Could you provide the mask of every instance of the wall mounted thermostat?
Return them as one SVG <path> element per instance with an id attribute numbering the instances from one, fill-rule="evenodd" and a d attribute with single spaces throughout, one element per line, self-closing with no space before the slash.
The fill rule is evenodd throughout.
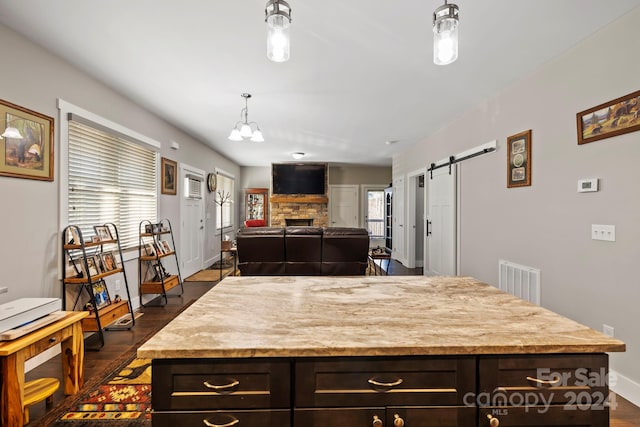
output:
<path id="1" fill-rule="evenodd" d="M 591 179 L 584 179 L 578 180 L 578 192 L 597 192 L 598 190 L 598 178 L 593 178 Z"/>

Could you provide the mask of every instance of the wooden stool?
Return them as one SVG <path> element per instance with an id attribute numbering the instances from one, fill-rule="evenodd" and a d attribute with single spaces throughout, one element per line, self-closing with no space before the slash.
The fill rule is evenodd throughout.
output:
<path id="1" fill-rule="evenodd" d="M 24 388 L 24 406 L 23 410 L 24 416 L 24 424 L 29 423 L 29 411 L 28 406 L 32 405 L 46 399 L 46 403 L 47 407 L 53 404 L 53 395 L 59 387 L 60 383 L 58 379 L 52 378 L 42 378 L 35 380 L 26 382 Z"/>

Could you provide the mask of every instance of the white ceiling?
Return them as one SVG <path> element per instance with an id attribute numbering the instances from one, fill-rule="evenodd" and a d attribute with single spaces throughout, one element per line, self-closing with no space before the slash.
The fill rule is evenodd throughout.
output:
<path id="1" fill-rule="evenodd" d="M 455 63 L 442 67 L 432 63 L 432 12 L 443 0 L 288 0 L 292 8 L 291 59 L 285 63 L 271 63 L 266 57 L 265 0 L 1 0 L 0 22 L 28 37 L 243 166 L 265 166 L 272 162 L 291 161 L 291 152 L 305 151 L 307 161 L 376 165 L 390 165 L 392 155 L 427 136 L 563 52 L 618 17 L 640 5 L 640 0 L 454 0 L 460 8 L 460 57 Z M 254 95 L 249 102 L 249 120 L 257 122 L 266 137 L 263 143 L 227 141 L 227 137 L 244 106 L 243 91 Z"/>

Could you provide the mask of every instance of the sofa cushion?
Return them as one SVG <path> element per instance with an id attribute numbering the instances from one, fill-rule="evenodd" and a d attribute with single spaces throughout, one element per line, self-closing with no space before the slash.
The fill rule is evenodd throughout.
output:
<path id="1" fill-rule="evenodd" d="M 323 229 L 320 227 L 306 226 L 290 226 L 285 228 L 285 253 L 286 257 L 285 270 L 287 275 L 321 275 L 322 250 L 322 241 Z"/>
<path id="2" fill-rule="evenodd" d="M 363 228 L 328 227 L 324 229 L 323 235 L 321 275 L 365 275 L 368 263 L 369 236 L 367 230 Z"/>
<path id="3" fill-rule="evenodd" d="M 284 229 L 277 227 L 251 227 L 239 230 L 236 236 L 237 247 L 238 265 L 241 275 L 281 275 L 285 274 L 285 259 L 284 236 Z"/>

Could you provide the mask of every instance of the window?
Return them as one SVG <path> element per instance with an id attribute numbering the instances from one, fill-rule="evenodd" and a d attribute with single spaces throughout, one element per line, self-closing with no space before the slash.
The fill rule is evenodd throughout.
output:
<path id="1" fill-rule="evenodd" d="M 216 229 L 219 230 L 223 228 L 233 227 L 233 207 L 234 185 L 234 178 L 219 172 L 217 174 L 216 205 Z"/>
<path id="2" fill-rule="evenodd" d="M 68 223 L 79 226 L 85 239 L 95 234 L 92 226 L 107 223 L 114 223 L 118 229 L 119 237 L 123 249 L 137 247 L 138 243 L 139 225 L 142 220 L 157 221 L 157 153 L 145 145 L 123 137 L 117 132 L 89 123 L 74 115 L 70 119 L 68 125 L 68 151 L 69 155 L 68 172 Z"/>
<path id="3" fill-rule="evenodd" d="M 384 238 L 384 226 L 383 222 L 384 216 L 384 190 L 367 190 L 367 197 L 366 226 L 372 238 Z"/>

